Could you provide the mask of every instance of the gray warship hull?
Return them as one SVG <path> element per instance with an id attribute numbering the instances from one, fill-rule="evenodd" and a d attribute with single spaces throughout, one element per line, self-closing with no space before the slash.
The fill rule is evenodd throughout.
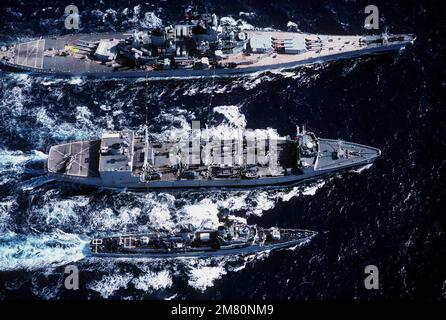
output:
<path id="1" fill-rule="evenodd" d="M 166 70 L 145 70 L 133 68 L 116 69 L 107 64 L 92 60 L 75 58 L 69 55 L 55 56 L 47 52 L 62 51 L 80 41 L 97 41 L 106 38 L 122 40 L 129 34 L 115 33 L 111 34 L 100 34 L 74 35 L 40 39 L 12 45 L 7 52 L 0 52 L 0 66 L 8 71 L 36 74 L 62 76 L 81 76 L 97 78 L 156 78 L 160 79 L 198 77 L 214 77 L 235 76 L 243 74 L 277 70 L 292 69 L 302 66 L 383 53 L 396 52 L 415 40 L 412 35 L 398 35 L 393 37 L 398 40 L 384 43 L 381 36 L 369 36 L 363 37 L 373 44 L 365 45 L 351 45 L 355 42 L 359 43 L 362 38 L 358 36 L 321 36 L 327 43 L 325 48 L 317 52 L 301 50 L 303 52 L 286 54 L 256 53 L 233 55 L 226 59 L 234 65 L 233 67 L 221 67 L 215 66 L 207 68 L 187 68 L 183 69 L 173 67 Z M 246 33 L 253 37 L 257 36 L 262 38 L 287 37 L 297 42 L 302 37 L 314 35 L 304 35 L 299 33 L 251 31 Z"/>
<path id="2" fill-rule="evenodd" d="M 225 256 L 234 256 L 249 255 L 274 250 L 285 249 L 305 244 L 315 236 L 313 235 L 301 239 L 286 241 L 286 242 L 268 245 L 252 245 L 245 247 L 234 249 L 228 249 L 212 250 L 196 252 L 183 252 L 151 254 L 136 253 L 132 254 L 124 253 L 95 253 L 88 250 L 86 254 L 93 257 L 110 258 L 135 258 L 164 259 L 193 258 L 201 258 Z"/>
<path id="3" fill-rule="evenodd" d="M 365 161 L 340 168 L 334 168 L 298 175 L 292 175 L 284 177 L 276 177 L 260 178 L 249 180 L 231 179 L 192 181 L 187 180 L 169 181 L 162 181 L 142 182 L 137 179 L 133 181 L 122 182 L 114 184 L 105 184 L 103 180 L 99 178 L 88 178 L 70 177 L 52 173 L 48 174 L 58 181 L 85 185 L 95 187 L 100 187 L 108 189 L 148 192 L 156 190 L 196 189 L 210 189 L 214 188 L 233 189 L 240 189 L 260 187 L 268 187 L 293 185 L 310 181 L 336 174 L 340 174 L 345 172 L 363 167 L 373 163 L 372 159 Z"/>
<path id="4" fill-rule="evenodd" d="M 87 256 L 118 258 L 150 258 L 154 259 L 191 258 L 204 258 L 208 257 L 249 255 L 267 251 L 283 249 L 294 247 L 308 243 L 318 233 L 313 231 L 300 229 L 282 229 L 274 228 L 266 229 L 227 220 L 225 224 L 221 226 L 216 230 L 201 230 L 194 232 L 186 230 L 176 234 L 164 235 L 158 233 L 134 235 L 124 235 L 92 239 L 85 249 Z"/>
<path id="5" fill-rule="evenodd" d="M 289 151 L 282 151 L 280 158 L 282 163 L 287 162 L 277 175 L 271 175 L 268 168 L 260 168 L 259 174 L 251 178 L 236 176 L 219 177 L 210 175 L 205 177 L 197 176 L 191 179 L 183 178 L 176 174 L 166 173 L 163 177 L 153 180 L 141 179 L 141 175 L 135 174 L 135 170 L 125 169 L 121 171 L 107 168 L 108 161 L 105 157 L 98 154 L 100 140 L 80 142 L 54 146 L 50 150 L 48 164 L 48 174 L 59 181 L 113 189 L 122 189 L 140 191 L 146 191 L 166 189 L 222 188 L 237 189 L 242 188 L 267 187 L 296 184 L 305 181 L 316 179 L 369 165 L 380 155 L 381 151 L 376 148 L 354 143 L 342 141 L 342 146 L 348 154 L 337 158 L 340 141 L 331 139 L 317 139 L 317 146 L 318 150 L 306 158 L 302 156 L 300 161 L 306 161 L 312 164 L 304 168 L 297 168 L 297 161 L 292 155 L 293 150 Z M 68 172 L 63 165 L 61 159 L 67 159 L 76 156 L 75 162 L 71 163 Z M 281 143 L 284 149 L 298 147 L 291 141 L 285 140 Z M 101 144 L 103 146 L 111 143 L 103 138 Z M 155 159 L 154 163 L 164 163 L 165 159 Z M 131 154 L 129 159 L 139 158 L 137 154 Z M 104 164 L 104 168 L 100 169 L 100 163 Z M 87 161 L 90 167 L 83 166 Z M 100 162 L 97 157 L 104 157 Z"/>

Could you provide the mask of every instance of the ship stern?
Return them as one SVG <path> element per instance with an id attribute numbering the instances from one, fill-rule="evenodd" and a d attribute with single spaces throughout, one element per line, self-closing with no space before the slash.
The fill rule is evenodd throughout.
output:
<path id="1" fill-rule="evenodd" d="M 56 178 L 63 180 L 69 180 L 69 178 L 99 178 L 99 158 L 100 140 L 94 140 L 92 141 L 83 141 L 57 145 L 52 146 L 49 151 L 47 166 L 48 174 Z"/>

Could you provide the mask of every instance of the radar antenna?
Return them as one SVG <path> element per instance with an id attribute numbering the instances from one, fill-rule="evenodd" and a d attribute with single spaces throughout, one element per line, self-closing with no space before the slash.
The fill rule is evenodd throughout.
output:
<path id="1" fill-rule="evenodd" d="M 338 147 L 336 151 L 337 158 L 344 158 L 346 155 L 347 151 L 344 147 L 343 140 L 339 139 L 338 140 Z"/>
<path id="2" fill-rule="evenodd" d="M 338 139 L 338 149 L 341 150 L 343 149 L 343 140 L 342 139 Z"/>

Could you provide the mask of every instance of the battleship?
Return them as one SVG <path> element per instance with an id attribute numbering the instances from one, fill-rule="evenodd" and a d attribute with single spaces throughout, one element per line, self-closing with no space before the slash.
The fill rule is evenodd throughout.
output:
<path id="1" fill-rule="evenodd" d="M 297 126 L 295 137 L 258 138 L 247 133 L 239 133 L 237 137 L 223 141 L 215 138 L 206 137 L 193 130 L 187 139 L 180 139 L 176 141 L 160 141 L 150 138 L 146 125 L 145 133 L 129 130 L 103 133 L 102 139 L 67 143 L 51 146 L 46 167 L 49 175 L 56 180 L 106 188 L 145 191 L 160 189 L 201 188 L 236 188 L 285 185 L 318 178 L 323 176 L 369 165 L 382 153 L 379 149 L 355 143 L 338 140 L 317 138 L 315 134 Z"/>
<path id="2" fill-rule="evenodd" d="M 282 69 L 292 69 L 300 66 L 387 52 L 398 51 L 416 39 L 412 34 L 351 35 L 324 35 L 296 32 L 247 29 L 240 25 L 228 23 L 228 19 L 218 19 L 215 14 L 200 14 L 192 10 L 187 10 L 184 20 L 174 25 L 127 33 L 74 34 L 47 37 L 0 47 L 0 65 L 3 70 L 64 76 L 111 77 L 138 77 L 155 78 L 208 77 L 240 74 Z"/>
<path id="3" fill-rule="evenodd" d="M 175 234 L 160 233 L 133 234 L 91 239 L 86 251 L 93 257 L 124 257 L 171 258 L 204 257 L 230 255 L 244 255 L 273 250 L 289 248 L 303 244 L 311 240 L 318 233 L 313 231 L 298 229 L 280 229 L 275 227 L 267 229 L 233 220 L 226 219 L 216 230 L 207 229 L 195 231 L 184 229 Z"/>

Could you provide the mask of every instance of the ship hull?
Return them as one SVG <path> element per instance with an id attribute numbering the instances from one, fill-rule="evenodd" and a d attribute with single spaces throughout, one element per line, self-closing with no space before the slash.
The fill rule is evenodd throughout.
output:
<path id="1" fill-rule="evenodd" d="M 304 244 L 311 240 L 315 236 L 312 235 L 305 238 L 267 245 L 260 245 L 256 244 L 234 249 L 225 249 L 204 251 L 188 252 L 164 253 L 152 253 L 148 254 L 130 253 L 93 253 L 88 248 L 87 254 L 93 257 L 126 258 L 140 258 L 157 259 L 200 258 L 226 256 L 230 256 L 249 255 L 267 251 L 284 249 Z"/>
<path id="2" fill-rule="evenodd" d="M 353 58 L 364 56 L 394 52 L 404 48 L 409 42 L 405 41 L 396 43 L 383 45 L 377 45 L 362 49 L 353 50 L 313 57 L 304 58 L 287 62 L 286 60 L 280 63 L 261 65 L 238 67 L 234 68 L 198 69 L 178 69 L 151 71 L 137 70 L 115 71 L 96 64 L 83 64 L 73 63 L 73 65 L 57 62 L 56 58 L 46 57 L 40 57 L 42 61 L 36 58 L 33 63 L 24 63 L 24 65 L 12 63 L 4 60 L 0 60 L 0 65 L 5 71 L 24 72 L 35 74 L 60 76 L 64 77 L 81 76 L 96 78 L 151 78 L 158 79 L 181 78 L 210 77 L 217 77 L 234 76 L 258 72 L 292 69 L 303 66 Z M 111 34 L 107 36 L 113 36 L 119 38 L 123 38 L 124 34 Z M 44 44 L 46 49 L 51 44 Z M 56 40 L 46 39 L 47 42 Z M 41 68 L 34 66 L 41 64 Z M 291 57 L 294 55 L 287 55 Z"/>
<path id="3" fill-rule="evenodd" d="M 343 53 L 330 56 L 308 59 L 297 62 L 284 63 L 273 65 L 232 69 L 230 68 L 199 70 L 174 70 L 150 72 L 144 71 L 137 71 L 93 72 L 84 71 L 80 72 L 67 72 L 53 71 L 17 65 L 0 61 L 0 65 L 4 70 L 19 73 L 29 73 L 39 75 L 49 75 L 67 77 L 80 76 L 90 78 L 149 78 L 153 79 L 186 78 L 215 77 L 228 77 L 259 72 L 293 69 L 304 66 L 340 60 L 344 60 L 364 56 L 389 53 L 398 51 L 406 46 L 399 44 L 380 48 L 372 48 L 363 50 L 356 52 Z"/>
<path id="4" fill-rule="evenodd" d="M 225 179 L 197 180 L 157 181 L 143 182 L 136 178 L 131 182 L 119 184 L 105 184 L 101 178 L 83 177 L 75 177 L 52 173 L 48 174 L 59 181 L 86 185 L 96 187 L 100 187 L 108 189 L 119 189 L 146 192 L 161 190 L 194 189 L 210 189 L 214 188 L 235 189 L 240 189 L 262 187 L 268 187 L 292 185 L 313 180 L 327 176 L 340 173 L 365 166 L 373 163 L 374 159 L 370 159 L 364 161 L 355 163 L 349 166 L 345 166 L 341 168 L 335 168 L 323 170 L 318 170 L 312 171 L 299 175 L 295 175 L 250 179 Z"/>

